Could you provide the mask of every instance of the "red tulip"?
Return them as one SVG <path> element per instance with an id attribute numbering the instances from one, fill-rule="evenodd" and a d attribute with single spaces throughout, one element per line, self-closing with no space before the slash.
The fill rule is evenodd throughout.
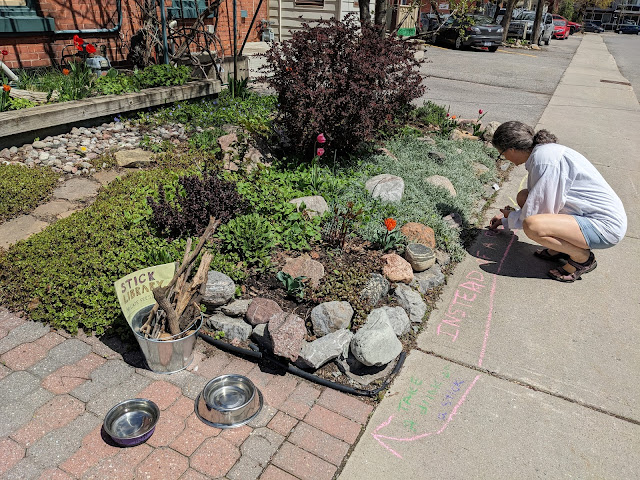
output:
<path id="1" fill-rule="evenodd" d="M 318 157 L 322 156 L 325 152 L 326 151 L 322 148 L 318 148 L 317 151 L 317 155 Z"/>
<path id="2" fill-rule="evenodd" d="M 326 142 L 326 138 L 323 133 L 320 133 L 317 137 L 316 141 L 320 144 L 324 144 Z"/>
<path id="3" fill-rule="evenodd" d="M 481 108 L 478 113 L 481 115 L 483 114 L 483 110 Z"/>
<path id="4" fill-rule="evenodd" d="M 5 92 L 9 92 L 11 89 L 11 87 L 9 85 L 5 84 L 3 85 L 3 89 Z"/>
<path id="5" fill-rule="evenodd" d="M 87 44 L 86 47 L 86 51 L 90 54 L 94 54 L 96 51 L 96 47 L 92 44 Z"/>
<path id="6" fill-rule="evenodd" d="M 0 53 L 4 56 L 8 55 L 10 53 L 5 49 L 3 49 Z"/>
<path id="7" fill-rule="evenodd" d="M 397 223 L 394 219 L 390 218 L 388 218 L 384 220 L 384 223 L 388 231 L 390 231 L 394 230 L 397 225 Z"/>

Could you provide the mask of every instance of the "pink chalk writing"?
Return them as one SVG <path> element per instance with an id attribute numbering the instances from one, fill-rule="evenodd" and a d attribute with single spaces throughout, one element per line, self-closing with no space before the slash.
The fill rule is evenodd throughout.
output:
<path id="1" fill-rule="evenodd" d="M 447 335 L 451 337 L 451 341 L 455 342 L 460 331 L 459 323 L 466 317 L 474 302 L 485 286 L 482 282 L 484 281 L 484 272 L 477 270 L 473 270 L 466 275 L 465 281 L 460 284 L 454 293 L 454 296 L 445 312 L 445 316 L 441 321 L 437 328 L 437 335 Z"/>

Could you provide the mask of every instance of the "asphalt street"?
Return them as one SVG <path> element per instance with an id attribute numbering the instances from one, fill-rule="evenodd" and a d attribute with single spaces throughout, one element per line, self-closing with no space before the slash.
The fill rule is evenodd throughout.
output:
<path id="1" fill-rule="evenodd" d="M 602 35 L 602 36 L 609 51 L 615 59 L 621 73 L 632 85 L 637 99 L 640 100 L 640 35 L 617 34 L 608 32 Z"/>

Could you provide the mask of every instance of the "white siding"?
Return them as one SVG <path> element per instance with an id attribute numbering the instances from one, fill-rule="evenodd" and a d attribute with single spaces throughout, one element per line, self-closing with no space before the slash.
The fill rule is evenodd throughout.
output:
<path id="1" fill-rule="evenodd" d="M 295 0 L 269 0 L 268 13 L 269 19 L 272 23 L 272 29 L 274 33 L 276 41 L 289 39 L 294 31 L 300 30 L 300 26 L 302 22 L 323 19 L 327 20 L 338 15 L 341 10 L 343 17 L 348 11 L 358 12 L 358 7 L 354 7 L 354 0 L 324 0 L 324 7 L 306 6 L 296 6 Z M 280 30 L 279 21 L 280 17 L 282 25 Z M 281 30 L 282 38 L 278 38 Z"/>

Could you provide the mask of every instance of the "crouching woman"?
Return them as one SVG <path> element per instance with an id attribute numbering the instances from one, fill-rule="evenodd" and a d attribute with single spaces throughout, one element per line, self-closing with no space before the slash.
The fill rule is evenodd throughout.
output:
<path id="1" fill-rule="evenodd" d="M 535 131 L 521 122 L 511 121 L 502 124 L 495 132 L 492 142 L 502 157 L 517 165 L 524 164 L 528 174 L 527 188 L 517 193 L 518 210 L 507 206 L 490 221 L 489 229 L 496 230 L 501 224 L 506 228 L 517 229 L 522 228 L 529 238 L 546 248 L 536 251 L 537 257 L 552 261 L 567 260 L 566 265 L 559 266 L 549 271 L 549 277 L 562 282 L 572 282 L 596 268 L 597 263 L 592 250 L 613 247 L 625 236 L 627 225 L 627 219 L 622 202 L 595 167 L 581 154 L 565 146 L 556 143 L 556 137 L 546 130 Z"/>

